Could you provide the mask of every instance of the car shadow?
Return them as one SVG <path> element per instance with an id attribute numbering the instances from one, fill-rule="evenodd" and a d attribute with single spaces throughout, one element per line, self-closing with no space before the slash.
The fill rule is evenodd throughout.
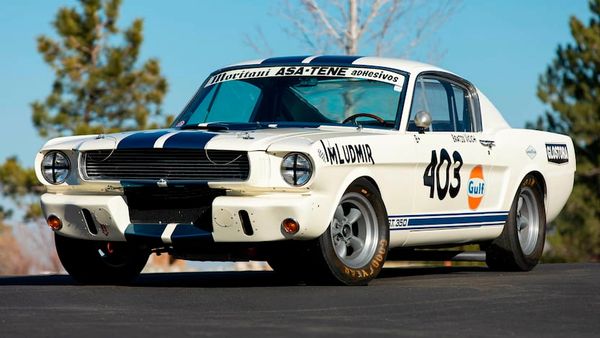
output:
<path id="1" fill-rule="evenodd" d="M 442 275 L 466 273 L 489 272 L 489 268 L 482 266 L 417 266 L 419 267 L 412 266 L 408 267 L 398 267 L 384 268 L 380 273 L 377 278 L 380 279 L 394 278 L 411 277 L 433 275 Z"/>
<path id="2" fill-rule="evenodd" d="M 226 288 L 249 287 L 284 287 L 306 285 L 305 283 L 283 278 L 274 272 L 270 271 L 231 271 L 227 272 L 184 272 L 162 273 L 144 273 L 134 282 L 126 287 L 173 287 L 196 288 Z M 377 279 L 389 279 L 416 276 L 441 275 L 489 271 L 486 267 L 469 266 L 447 267 L 403 267 L 383 268 Z M 51 286 L 73 286 L 79 284 L 67 275 L 34 275 L 32 276 L 0 276 L 0 285 Z"/>

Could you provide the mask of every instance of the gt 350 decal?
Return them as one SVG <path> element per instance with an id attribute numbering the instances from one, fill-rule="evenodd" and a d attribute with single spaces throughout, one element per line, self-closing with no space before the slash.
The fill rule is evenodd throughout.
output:
<path id="1" fill-rule="evenodd" d="M 546 148 L 547 158 L 549 162 L 560 164 L 565 163 L 569 161 L 568 149 L 566 144 L 546 144 Z"/>
<path id="2" fill-rule="evenodd" d="M 323 148 L 318 150 L 319 157 L 324 161 L 330 164 L 337 164 L 335 165 L 344 164 L 367 163 L 375 164 L 372 153 L 372 150 L 369 144 L 357 144 L 339 145 L 336 143 L 326 145 L 323 141 L 320 141 Z"/>
<path id="3" fill-rule="evenodd" d="M 440 149 L 440 159 L 438 163 L 437 151 L 432 150 L 431 155 L 431 160 L 423 175 L 423 184 L 430 188 L 429 198 L 434 198 L 434 191 L 437 191 L 437 196 L 439 200 L 443 200 L 449 192 L 450 197 L 453 198 L 457 196 L 460 190 L 461 182 L 460 170 L 463 164 L 462 156 L 456 151 L 454 151 L 451 159 L 447 149 Z M 440 174 L 440 169 L 444 166 L 445 177 L 443 186 L 441 185 Z M 450 169 L 453 168 L 453 176 L 451 180 L 450 176 Z"/>

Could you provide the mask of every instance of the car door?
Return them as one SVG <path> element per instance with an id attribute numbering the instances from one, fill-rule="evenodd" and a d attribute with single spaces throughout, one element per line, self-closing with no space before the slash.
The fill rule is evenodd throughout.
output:
<path id="1" fill-rule="evenodd" d="M 406 224 L 411 229 L 423 230 L 471 227 L 489 223 L 497 224 L 501 218 L 491 214 L 490 203 L 485 203 L 485 196 L 489 189 L 488 182 L 493 181 L 493 175 L 490 169 L 493 150 L 489 144 L 490 140 L 483 139 L 480 115 L 476 93 L 470 89 L 468 84 L 455 76 L 437 73 L 420 75 L 415 82 L 407 133 L 413 135 L 415 146 L 415 176 L 412 214 L 407 216 Z M 428 130 L 419 130 L 413 122 L 414 116 L 421 110 L 429 113 L 432 121 Z"/>

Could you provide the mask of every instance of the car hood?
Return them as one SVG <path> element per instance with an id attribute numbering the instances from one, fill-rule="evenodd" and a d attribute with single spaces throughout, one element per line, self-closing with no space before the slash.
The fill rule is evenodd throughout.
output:
<path id="1" fill-rule="evenodd" d="M 305 147 L 324 139 L 352 136 L 370 135 L 390 132 L 376 129 L 361 129 L 349 126 L 285 127 L 271 126 L 271 127 L 252 129 L 245 128 L 221 130 L 198 130 L 164 129 L 96 135 L 63 137 L 48 141 L 41 150 L 73 150 L 80 151 L 112 149 L 150 149 L 154 148 L 179 149 L 257 151 L 285 151 L 295 150 L 300 151 Z"/>

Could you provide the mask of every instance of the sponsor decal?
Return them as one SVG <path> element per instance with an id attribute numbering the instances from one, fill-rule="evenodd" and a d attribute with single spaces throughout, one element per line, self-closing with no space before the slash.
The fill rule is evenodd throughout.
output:
<path id="1" fill-rule="evenodd" d="M 468 205 L 471 210 L 476 210 L 479 206 L 485 194 L 485 183 L 482 166 L 477 164 L 471 171 L 468 182 L 467 187 Z"/>
<path id="2" fill-rule="evenodd" d="M 476 142 L 476 138 L 472 135 L 465 134 L 467 135 L 461 134 L 451 134 L 452 139 L 454 143 L 474 143 Z"/>
<path id="3" fill-rule="evenodd" d="M 537 153 L 537 152 L 533 146 L 529 145 L 527 149 L 526 148 L 526 153 L 527 155 L 530 159 L 534 159 L 536 157 Z"/>
<path id="4" fill-rule="evenodd" d="M 401 75 L 387 70 L 355 67 L 323 66 L 291 66 L 269 67 L 248 68 L 232 70 L 219 73 L 210 77 L 204 86 L 207 87 L 222 82 L 235 80 L 256 78 L 277 77 L 302 76 L 342 77 L 353 78 L 360 78 L 379 81 L 389 83 L 401 87 L 405 78 Z"/>
<path id="5" fill-rule="evenodd" d="M 556 163 L 558 164 L 567 163 L 569 160 L 568 149 L 566 144 L 550 144 L 546 143 L 546 150 L 547 158 L 548 162 Z"/>
<path id="6" fill-rule="evenodd" d="M 334 165 L 362 163 L 368 163 L 375 164 L 373 157 L 372 150 L 369 144 L 350 144 L 342 145 L 337 143 L 321 142 L 322 148 L 317 151 L 320 158 L 325 162 Z"/>

